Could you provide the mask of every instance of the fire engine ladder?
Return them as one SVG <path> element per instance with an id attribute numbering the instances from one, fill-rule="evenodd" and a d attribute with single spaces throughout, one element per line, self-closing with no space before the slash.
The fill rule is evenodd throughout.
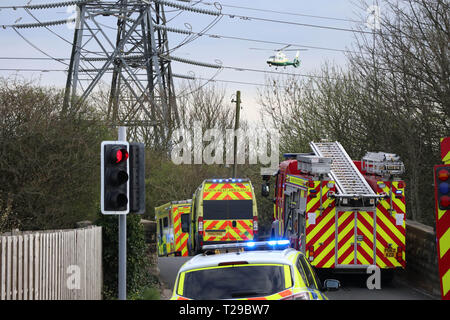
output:
<path id="1" fill-rule="evenodd" d="M 329 175 L 336 183 L 338 195 L 345 196 L 366 196 L 370 197 L 376 195 L 364 178 L 342 146 L 339 142 L 311 142 L 310 145 L 312 149 L 317 156 L 324 157 L 332 159 L 331 169 Z"/>

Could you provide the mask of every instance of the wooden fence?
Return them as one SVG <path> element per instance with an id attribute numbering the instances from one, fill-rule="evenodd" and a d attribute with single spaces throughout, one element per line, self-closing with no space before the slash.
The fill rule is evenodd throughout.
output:
<path id="1" fill-rule="evenodd" d="M 0 300 L 82 300 L 101 299 L 102 283 L 102 227 L 91 226 L 86 228 L 69 230 L 22 232 L 0 235 Z"/>

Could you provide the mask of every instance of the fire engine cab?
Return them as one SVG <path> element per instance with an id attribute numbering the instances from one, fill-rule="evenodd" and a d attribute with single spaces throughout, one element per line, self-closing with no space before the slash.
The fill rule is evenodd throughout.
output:
<path id="1" fill-rule="evenodd" d="M 368 152 L 360 161 L 353 161 L 339 142 L 311 142 L 310 146 L 313 152 L 308 154 L 291 153 L 285 155 L 286 160 L 279 164 L 279 170 L 275 173 L 274 212 L 272 228 L 272 237 L 289 238 L 291 247 L 304 252 L 310 263 L 317 268 L 344 269 L 362 269 L 374 264 L 383 269 L 405 268 L 405 183 L 397 177 L 404 172 L 404 165 L 396 154 Z M 264 175 L 262 191 L 263 196 L 268 196 L 271 176 Z"/>

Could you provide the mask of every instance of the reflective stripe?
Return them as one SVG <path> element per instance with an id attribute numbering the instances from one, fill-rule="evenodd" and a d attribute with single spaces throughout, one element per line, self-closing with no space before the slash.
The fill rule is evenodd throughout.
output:
<path id="1" fill-rule="evenodd" d="M 175 245 L 174 252 L 181 252 L 181 256 L 188 256 L 188 250 L 187 245 L 189 234 L 182 232 L 181 219 L 181 214 L 190 214 L 191 209 L 191 205 L 181 204 L 174 204 L 172 210 L 172 214 L 174 221 L 174 225 L 173 227 L 174 231 Z"/>
<path id="2" fill-rule="evenodd" d="M 334 198 L 328 197 L 328 193 L 335 190 L 335 184 L 331 181 L 313 181 L 314 186 L 310 188 L 303 194 L 307 199 L 306 210 L 308 219 L 306 219 L 306 235 L 305 242 L 306 248 L 313 247 L 314 257 L 312 261 L 309 258 L 309 251 L 307 251 L 307 257 L 312 265 L 323 268 L 327 268 L 334 267 L 335 261 L 335 230 L 336 220 L 335 213 L 336 211 Z M 315 216 L 315 219 L 311 219 L 311 215 Z M 310 223 L 314 221 L 316 223 Z"/>
<path id="3" fill-rule="evenodd" d="M 206 183 L 203 189 L 203 200 L 249 200 L 253 199 L 253 190 L 250 183 L 218 183 L 214 184 L 210 183 Z"/>
<path id="4" fill-rule="evenodd" d="M 244 220 L 204 220 L 204 229 L 205 233 L 203 241 L 242 241 L 251 240 L 254 238 L 253 229 L 253 220 L 248 219 Z M 237 224 L 233 228 L 233 221 Z"/>
<path id="5" fill-rule="evenodd" d="M 180 277 L 178 282 L 177 293 L 179 295 L 183 295 L 184 291 L 184 286 L 185 274 L 184 272 L 180 274 Z"/>
<path id="6" fill-rule="evenodd" d="M 285 288 L 290 288 L 292 285 L 292 279 L 290 270 L 290 266 L 288 265 L 284 265 L 284 270 L 285 284 Z"/>
<path id="7" fill-rule="evenodd" d="M 359 211 L 357 214 L 357 236 L 361 237 L 356 239 L 358 244 L 357 247 L 357 264 L 372 265 L 374 262 L 374 254 L 373 250 L 374 246 L 374 223 L 373 212 Z M 360 239 L 362 236 L 362 240 Z"/>

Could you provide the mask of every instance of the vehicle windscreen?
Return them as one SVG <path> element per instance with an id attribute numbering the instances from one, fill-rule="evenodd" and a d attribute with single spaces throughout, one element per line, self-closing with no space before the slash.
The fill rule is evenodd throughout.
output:
<path id="1" fill-rule="evenodd" d="M 183 296 L 192 299 L 208 300 L 223 299 L 231 299 L 251 297 L 266 296 L 285 290 L 284 269 L 282 265 L 250 265 L 246 266 L 221 267 L 210 269 L 204 269 L 187 272 L 185 275 Z"/>
<path id="2" fill-rule="evenodd" d="M 203 200 L 203 218 L 206 220 L 219 220 L 242 219 L 253 219 L 253 206 L 252 200 Z"/>

